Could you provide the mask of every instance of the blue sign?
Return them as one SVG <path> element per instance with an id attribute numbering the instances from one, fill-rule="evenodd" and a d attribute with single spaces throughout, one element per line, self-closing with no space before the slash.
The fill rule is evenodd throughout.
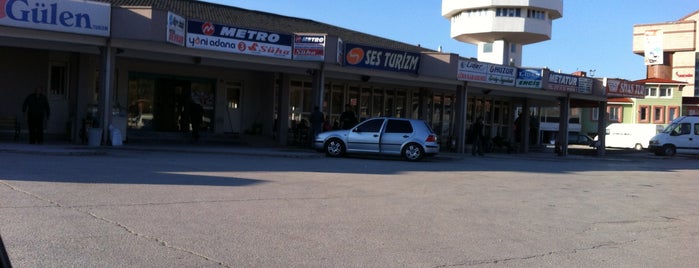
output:
<path id="1" fill-rule="evenodd" d="M 417 73 L 419 69 L 419 64 L 421 55 L 417 53 L 394 50 L 353 44 L 345 44 L 345 65 L 349 66 L 397 72 Z"/>

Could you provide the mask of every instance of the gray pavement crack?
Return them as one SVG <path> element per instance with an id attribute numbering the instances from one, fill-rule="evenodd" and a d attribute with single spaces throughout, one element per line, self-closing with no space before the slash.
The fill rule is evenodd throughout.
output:
<path id="1" fill-rule="evenodd" d="M 198 252 L 169 244 L 166 240 L 160 238 L 137 232 L 137 231 L 117 221 L 106 218 L 85 210 L 80 209 L 77 207 L 66 206 L 42 196 L 26 191 L 4 181 L 0 180 L 0 184 L 4 185 L 12 190 L 42 201 L 49 203 L 53 207 L 68 209 L 87 215 L 93 218 L 110 224 L 118 227 L 124 230 L 128 233 L 137 237 L 146 239 L 155 242 L 159 245 L 170 249 L 183 252 L 203 259 L 210 262 L 213 262 L 222 267 L 233 267 L 223 262 Z"/>
<path id="2" fill-rule="evenodd" d="M 528 260 L 533 259 L 540 258 L 553 255 L 570 254 L 575 254 L 579 252 L 609 247 L 613 247 L 627 244 L 632 243 L 638 241 L 635 239 L 631 240 L 618 242 L 611 241 L 599 244 L 584 248 L 579 248 L 567 250 L 553 251 L 544 253 L 525 256 L 517 257 L 506 258 L 485 260 L 479 260 L 467 261 L 462 263 L 452 264 L 447 264 L 435 266 L 435 268 L 454 267 L 460 267 L 473 266 L 487 264 L 498 264 L 516 261 Z"/>

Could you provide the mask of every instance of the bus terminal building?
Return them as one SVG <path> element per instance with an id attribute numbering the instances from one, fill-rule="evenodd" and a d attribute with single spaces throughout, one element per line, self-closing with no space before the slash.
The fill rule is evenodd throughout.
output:
<path id="1" fill-rule="evenodd" d="M 347 104 L 362 119 L 378 116 L 388 116 L 423 119 L 429 123 L 440 137 L 443 148 L 463 152 L 470 122 L 481 115 L 485 118 L 487 135 L 512 140 L 521 133 L 524 140 L 520 149 L 526 152 L 529 144 L 548 143 L 554 134 L 580 131 L 579 115 L 569 113 L 571 107 L 596 107 L 604 113 L 609 90 L 600 79 L 552 72 L 545 68 L 525 68 L 487 63 L 309 20 L 196 1 L 174 0 L 170 1 L 148 0 L 76 1 L 31 0 L 27 1 L 5 1 L 0 14 L 0 78 L 3 83 L 0 116 L 17 116 L 26 131 L 22 108 L 22 100 L 38 86 L 46 87 L 52 113 L 46 131 L 48 135 L 77 143 L 83 142 L 88 128 L 102 130 L 101 144 L 110 144 L 110 131 L 121 130 L 123 141 L 156 141 L 164 139 L 187 141 L 191 126 L 189 116 L 192 102 L 203 106 L 202 140 L 241 139 L 253 135 L 278 145 L 298 144 L 295 129 L 310 116 L 314 106 L 319 106 L 329 122 L 336 122 Z M 519 114 L 534 114 L 538 131 L 514 130 L 514 122 Z M 614 97 L 637 97 L 639 89 L 632 86 L 613 92 Z M 525 115 L 526 126 L 534 126 Z"/>

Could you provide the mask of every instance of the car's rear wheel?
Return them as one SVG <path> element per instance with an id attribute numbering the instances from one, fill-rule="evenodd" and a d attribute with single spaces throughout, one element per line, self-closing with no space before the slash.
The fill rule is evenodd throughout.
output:
<path id="1" fill-rule="evenodd" d="M 673 145 L 667 144 L 662 147 L 662 154 L 668 156 L 674 156 L 676 152 L 676 148 Z"/>
<path id="2" fill-rule="evenodd" d="M 637 143 L 634 147 L 635 150 L 643 150 L 643 146 L 639 143 Z"/>
<path id="3" fill-rule="evenodd" d="M 325 144 L 325 151 L 326 155 L 333 157 L 339 157 L 345 154 L 345 146 L 343 142 L 341 140 L 337 139 L 329 139 Z"/>
<path id="4" fill-rule="evenodd" d="M 410 143 L 405 146 L 402 151 L 402 155 L 406 160 L 411 161 L 417 161 L 421 160 L 424 156 L 424 149 L 418 144 L 414 143 Z"/>

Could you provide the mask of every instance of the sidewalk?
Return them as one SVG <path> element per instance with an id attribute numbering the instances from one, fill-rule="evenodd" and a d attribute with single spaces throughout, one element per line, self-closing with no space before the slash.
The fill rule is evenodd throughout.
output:
<path id="1" fill-rule="evenodd" d="M 307 148 L 288 146 L 264 146 L 242 145 L 200 144 L 126 144 L 119 146 L 92 146 L 62 142 L 48 142 L 42 145 L 27 144 L 22 142 L 6 141 L 0 141 L 0 152 L 51 155 L 78 156 L 105 155 L 115 151 L 151 151 L 185 153 L 223 154 L 278 157 L 297 158 L 317 158 L 326 157 L 323 153 Z M 486 154 L 483 158 L 498 159 L 522 159 L 556 161 L 594 160 L 603 161 L 636 161 L 656 157 L 649 153 L 609 151 L 606 156 L 598 156 L 589 152 L 573 151 L 566 156 L 559 156 L 554 153 L 552 148 L 543 148 L 543 149 L 526 153 L 514 153 L 510 154 L 498 152 Z M 469 153 L 462 154 L 451 152 L 443 152 L 437 155 L 436 160 L 455 160 L 477 158 Z"/>

